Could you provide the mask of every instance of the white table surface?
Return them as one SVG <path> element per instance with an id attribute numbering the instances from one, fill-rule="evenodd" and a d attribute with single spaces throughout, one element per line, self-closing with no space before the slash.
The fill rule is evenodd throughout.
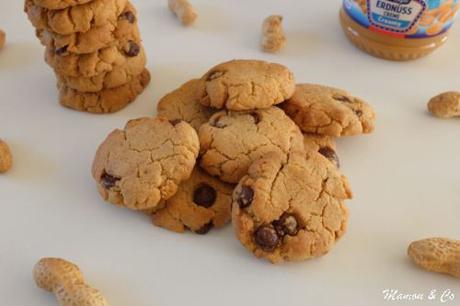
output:
<path id="1" fill-rule="evenodd" d="M 394 63 L 373 58 L 354 48 L 342 34 L 338 21 L 339 0 L 317 1 L 283 0 L 237 1 L 193 0 L 200 15 L 196 27 L 182 28 L 166 8 L 166 1 L 134 0 L 140 14 L 139 20 L 153 78 L 148 89 L 134 104 L 113 115 L 98 116 L 72 111 L 58 106 L 54 74 L 43 60 L 43 49 L 34 35 L 34 31 L 22 10 L 22 0 L 0 2 L 0 25 L 7 33 L 7 46 L 0 54 L 0 135 L 11 144 L 15 160 L 14 170 L 0 178 L 0 304 L 7 306 L 55 306 L 54 296 L 36 288 L 31 278 L 32 267 L 39 258 L 47 256 L 67 258 L 79 264 L 92 284 L 104 292 L 112 306 L 243 305 L 439 305 L 440 301 L 385 302 L 381 291 L 395 288 L 404 293 L 426 293 L 434 289 L 441 291 L 451 289 L 457 297 L 450 305 L 460 305 L 460 282 L 452 278 L 422 271 L 414 267 L 405 255 L 409 241 L 430 236 L 460 237 L 459 217 L 460 213 L 460 120 L 437 120 L 426 113 L 426 100 L 442 91 L 460 89 L 459 72 L 460 25 L 455 28 L 447 45 L 429 57 L 410 63 Z M 339 140 L 339 150 L 344 172 L 351 181 L 355 198 L 347 203 L 352 213 L 348 233 L 326 257 L 306 262 L 275 266 L 254 257 L 244 249 L 234 237 L 231 226 L 204 236 L 190 234 L 178 235 L 152 226 L 149 220 L 141 214 L 107 205 L 100 199 L 90 175 L 90 167 L 96 148 L 112 129 L 123 126 L 128 119 L 155 114 L 156 100 L 187 80 L 199 76 L 214 64 L 234 58 L 257 58 L 283 63 L 294 71 L 299 82 L 317 82 L 345 88 L 370 101 L 378 113 L 377 131 L 372 135 Z M 272 13 L 283 14 L 289 43 L 280 55 L 268 55 L 259 50 L 260 27 L 263 18 Z"/>

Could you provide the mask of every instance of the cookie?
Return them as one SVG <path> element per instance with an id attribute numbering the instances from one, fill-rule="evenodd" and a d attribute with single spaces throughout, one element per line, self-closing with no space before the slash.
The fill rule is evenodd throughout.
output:
<path id="1" fill-rule="evenodd" d="M 258 257 L 267 259 L 273 263 L 304 260 L 324 255 L 331 249 L 337 239 L 343 235 L 347 227 L 348 213 L 343 201 L 352 197 L 348 182 L 345 177 L 341 175 L 333 165 L 317 152 L 309 151 L 307 158 L 302 154 L 295 153 L 290 155 L 288 160 L 276 154 L 269 154 L 254 163 L 249 169 L 248 175 L 241 179 L 233 194 L 232 221 L 237 238 L 244 246 Z"/>
<path id="2" fill-rule="evenodd" d="M 0 173 L 4 173 L 10 170 L 13 164 L 13 159 L 11 151 L 7 143 L 1 139 L 0 140 Z"/>
<path id="3" fill-rule="evenodd" d="M 116 25 L 118 17 L 122 13 L 126 6 L 128 0 L 95 0 L 89 3 L 66 8 L 61 10 L 49 10 L 34 4 L 33 0 L 25 0 L 25 11 L 34 27 L 38 29 L 47 29 L 53 32 L 63 35 L 67 35 L 78 32 L 87 32 L 93 27 L 99 27 L 108 24 Z M 126 13 L 129 18 L 136 18 L 133 13 Z"/>
<path id="4" fill-rule="evenodd" d="M 376 116 L 371 106 L 362 100 L 352 96 L 344 90 L 319 85 L 309 84 L 298 84 L 294 95 L 287 102 L 282 105 L 287 114 L 294 120 L 305 133 L 312 133 L 332 136 L 337 137 L 355 135 L 366 133 L 370 133 L 374 130 L 375 120 Z"/>
<path id="5" fill-rule="evenodd" d="M 212 115 L 216 111 L 210 108 L 201 105 L 199 101 L 204 89 L 203 83 L 197 79 L 188 81 L 177 89 L 166 95 L 160 100 L 157 106 L 157 111 L 159 116 L 163 116 L 171 120 L 181 119 L 189 123 L 198 131 L 201 126 L 209 120 Z"/>
<path id="6" fill-rule="evenodd" d="M 58 10 L 67 8 L 71 6 L 81 5 L 89 2 L 94 0 L 33 0 L 36 5 L 39 6 L 52 10 Z"/>
<path id="7" fill-rule="evenodd" d="M 73 54 L 69 53 L 60 55 L 56 54 L 55 49 L 50 48 L 46 48 L 45 55 L 45 59 L 48 65 L 50 65 L 56 73 L 62 76 L 90 78 L 103 73 L 112 71 L 115 66 L 133 66 L 130 62 L 139 60 L 135 57 L 131 57 L 127 56 L 124 50 L 115 46 L 111 46 L 88 54 Z"/>
<path id="8" fill-rule="evenodd" d="M 207 123 L 201 126 L 199 133 L 201 148 L 201 160 L 200 165 L 210 174 L 218 177 L 223 181 L 236 184 L 246 173 L 251 163 L 268 153 L 274 151 L 285 156 L 291 151 L 304 151 L 303 137 L 298 127 L 287 117 L 283 111 L 276 107 L 272 107 L 264 110 L 256 110 L 249 112 L 239 112 L 221 111 L 213 115 Z"/>
<path id="9" fill-rule="evenodd" d="M 340 168 L 340 161 L 336 151 L 336 145 L 333 137 L 323 135 L 311 134 L 304 134 L 304 146 L 307 151 L 314 151 L 319 153 L 325 157 L 330 161 L 337 167 Z"/>
<path id="10" fill-rule="evenodd" d="M 45 29 L 37 29 L 37 36 L 45 47 L 52 49 L 59 55 L 64 55 L 69 53 L 82 54 L 86 54 L 96 52 L 97 50 L 111 46 L 116 46 L 123 49 L 127 55 L 134 55 L 138 53 L 140 48 L 140 34 L 136 21 L 126 16 L 127 11 L 135 14 L 134 8 L 129 2 L 125 9 L 118 19 L 116 26 L 112 24 L 106 24 L 99 27 L 95 27 L 84 33 L 75 33 L 68 35 L 61 35 Z"/>
<path id="11" fill-rule="evenodd" d="M 293 74 L 285 67 L 281 65 L 258 60 L 235 60 L 215 66 L 201 78 L 205 84 L 205 93 L 200 102 L 205 106 L 221 109 L 224 108 L 237 111 L 268 108 L 274 105 L 282 102 L 291 97 L 295 89 L 295 82 Z"/>
<path id="12" fill-rule="evenodd" d="M 135 100 L 140 95 L 150 82 L 150 73 L 145 69 L 142 74 L 135 78 L 131 82 L 115 88 L 107 89 L 94 93 L 83 93 L 67 87 L 60 83 L 58 83 L 59 93 L 59 102 L 64 106 L 76 110 L 94 113 L 113 113 L 123 108 Z"/>
<path id="13" fill-rule="evenodd" d="M 98 92 L 104 89 L 109 89 L 121 86 L 130 82 L 142 73 L 146 65 L 146 56 L 143 48 L 141 47 L 138 54 L 131 56 L 132 60 L 127 60 L 123 61 L 125 65 L 113 66 L 111 71 L 101 73 L 95 76 L 86 78 L 84 77 L 79 77 L 63 76 L 56 72 L 56 74 L 58 81 L 67 87 L 82 92 Z"/>
<path id="14" fill-rule="evenodd" d="M 187 123 L 183 121 L 169 121 L 164 118 L 141 118 L 128 122 L 123 130 L 114 130 L 101 145 L 96 154 L 92 169 L 92 174 L 97 183 L 100 193 L 105 200 L 116 205 L 123 206 L 135 210 L 144 210 L 157 208 L 161 201 L 168 199 L 175 194 L 180 183 L 189 178 L 195 165 L 199 149 L 199 141 L 195 130 Z"/>
<path id="15" fill-rule="evenodd" d="M 0 28 L 0 50 L 3 49 L 4 46 L 6 41 L 6 33 L 2 30 Z"/>
<path id="16" fill-rule="evenodd" d="M 460 117 L 460 92 L 449 91 L 451 92 L 445 92 L 438 95 L 434 97 L 429 101 L 427 106 L 430 113 L 439 118 L 447 118 Z"/>
<path id="17" fill-rule="evenodd" d="M 165 207 L 152 214 L 152 221 L 156 225 L 175 232 L 181 233 L 188 229 L 198 234 L 205 234 L 213 228 L 220 228 L 227 224 L 231 218 L 231 211 L 233 186 L 222 182 L 210 176 L 196 166 L 190 178 L 181 184 L 176 194 L 165 202 Z"/>

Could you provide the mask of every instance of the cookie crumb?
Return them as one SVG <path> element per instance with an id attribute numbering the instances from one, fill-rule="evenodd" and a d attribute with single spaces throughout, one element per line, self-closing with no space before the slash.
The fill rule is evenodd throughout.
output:
<path id="1" fill-rule="evenodd" d="M 274 53 L 279 52 L 284 46 L 286 42 L 286 38 L 284 33 L 283 24 L 282 26 L 283 17 L 279 15 L 271 15 L 264 20 L 262 30 L 263 34 L 262 43 L 262 47 L 265 52 Z"/>
<path id="2" fill-rule="evenodd" d="M 427 106 L 430 113 L 439 118 L 445 118 L 460 117 L 460 92 L 456 92 L 450 91 L 452 92 L 446 92 L 438 95 L 432 98 L 429 102 Z"/>
<path id="3" fill-rule="evenodd" d="M 1 50 L 4 46 L 6 41 L 6 33 L 2 30 L 0 30 L 0 48 Z"/>
<path id="4" fill-rule="evenodd" d="M 193 24 L 196 20 L 198 16 L 196 11 L 193 6 L 192 6 L 188 0 L 168 0 L 169 7 L 172 12 L 176 14 L 176 15 L 184 26 L 189 26 Z"/>
<path id="5" fill-rule="evenodd" d="M 4 173 L 11 169 L 13 161 L 11 152 L 7 143 L 0 139 L 0 173 Z"/>

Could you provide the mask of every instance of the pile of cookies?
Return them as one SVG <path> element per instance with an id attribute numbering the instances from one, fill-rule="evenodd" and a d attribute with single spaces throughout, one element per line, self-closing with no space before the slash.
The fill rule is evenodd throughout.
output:
<path id="1" fill-rule="evenodd" d="M 347 229 L 348 213 L 344 201 L 352 197 L 348 181 L 339 170 L 339 159 L 336 153 L 334 138 L 372 132 L 374 128 L 375 114 L 370 105 L 344 91 L 323 86 L 307 84 L 296 85 L 292 72 L 282 65 L 255 60 L 235 60 L 215 66 L 200 78 L 189 81 L 161 99 L 158 104 L 158 117 L 130 120 L 124 129 L 112 132 L 98 149 L 93 165 L 92 174 L 104 199 L 114 204 L 143 212 L 151 216 L 154 224 L 173 231 L 183 232 L 187 229 L 203 235 L 213 228 L 222 227 L 231 220 L 237 237 L 245 247 L 256 255 L 274 262 L 305 260 L 326 254 Z"/>
<path id="2" fill-rule="evenodd" d="M 37 37 L 46 48 L 45 57 L 46 61 L 54 70 L 58 80 L 59 100 L 62 105 L 76 110 L 97 113 L 111 113 L 121 109 L 137 98 L 143 91 L 150 81 L 150 75 L 146 68 L 146 58 L 137 23 L 137 13 L 132 4 L 127 0 L 25 0 L 25 11 L 36 30 Z"/>

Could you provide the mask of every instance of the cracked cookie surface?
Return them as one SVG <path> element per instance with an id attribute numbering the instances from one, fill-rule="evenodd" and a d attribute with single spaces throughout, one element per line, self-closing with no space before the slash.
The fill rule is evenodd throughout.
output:
<path id="1" fill-rule="evenodd" d="M 196 132 L 189 124 L 184 121 L 171 122 L 164 118 L 141 118 L 128 122 L 123 130 L 114 130 L 101 145 L 96 154 L 92 169 L 92 174 L 97 183 L 100 194 L 106 201 L 135 210 L 156 209 L 162 201 L 168 199 L 175 194 L 180 183 L 189 178 L 195 165 L 199 149 L 199 142 Z"/>
<path id="2" fill-rule="evenodd" d="M 142 73 L 145 68 L 147 62 L 143 46 L 139 48 L 139 52 L 134 56 L 128 57 L 132 59 L 123 61 L 125 65 L 113 66 L 111 70 L 91 77 L 79 77 L 63 76 L 56 72 L 56 76 L 59 82 L 70 88 L 74 89 L 81 92 L 98 92 L 104 89 L 108 89 L 118 87 L 130 82 Z"/>
<path id="3" fill-rule="evenodd" d="M 50 10 L 34 4 L 33 0 L 25 0 L 25 11 L 34 27 L 38 29 L 47 29 L 62 35 L 67 35 L 78 32 L 87 32 L 93 27 L 99 27 L 108 23 L 116 25 L 118 16 L 122 13 L 126 6 L 128 0 L 95 0 L 85 4 L 70 7 L 60 10 Z M 135 18 L 134 13 L 130 17 Z"/>
<path id="4" fill-rule="evenodd" d="M 371 133 L 374 129 L 376 116 L 371 106 L 362 100 L 352 96 L 343 90 L 330 87 L 312 84 L 298 84 L 294 94 L 282 107 L 286 112 L 299 126 L 303 132 L 334 136 L 337 137 L 355 135 L 366 133 Z"/>
<path id="5" fill-rule="evenodd" d="M 293 74 L 285 67 L 281 65 L 258 60 L 235 60 L 215 66 L 201 78 L 205 84 L 205 92 L 200 102 L 205 106 L 221 109 L 224 108 L 237 111 L 268 108 L 274 105 L 282 102 L 291 97 L 295 89 L 295 82 Z"/>
<path id="6" fill-rule="evenodd" d="M 268 109 L 245 112 L 239 112 L 221 111 L 213 115 L 207 123 L 201 126 L 199 133 L 201 148 L 201 166 L 210 174 L 218 177 L 225 182 L 236 183 L 245 175 L 251 163 L 271 151 L 275 151 L 285 156 L 291 151 L 304 151 L 302 133 L 292 120 L 288 118 L 284 112 L 275 106 Z"/>
<path id="7" fill-rule="evenodd" d="M 104 89 L 99 92 L 91 93 L 80 92 L 73 89 L 69 88 L 63 84 L 58 82 L 59 94 L 59 102 L 64 106 L 75 110 L 93 113 L 113 113 L 125 107 L 136 99 L 144 90 L 148 85 L 150 81 L 150 74 L 148 70 L 144 69 L 144 71 L 130 82 L 118 87 L 108 89 Z"/>
<path id="8" fill-rule="evenodd" d="M 324 255 L 331 249 L 337 239 L 343 235 L 347 227 L 348 212 L 343 201 L 352 197 L 347 179 L 339 173 L 336 168 L 321 155 L 313 151 L 309 151 L 307 158 L 302 154 L 290 154 L 287 161 L 277 154 L 269 154 L 252 164 L 246 176 L 241 179 L 233 194 L 232 221 L 237 238 L 250 251 L 260 258 L 265 258 L 274 263 L 286 261 L 300 261 Z"/>
<path id="9" fill-rule="evenodd" d="M 128 2 L 123 12 L 118 18 L 116 25 L 109 23 L 99 27 L 92 27 L 89 31 L 82 33 L 75 33 L 67 35 L 62 35 L 51 32 L 46 29 L 37 29 L 37 36 L 43 45 L 49 49 L 54 49 L 58 55 L 65 55 L 69 53 L 80 54 L 86 54 L 95 52 L 103 48 L 112 46 L 116 46 L 124 51 L 127 55 L 139 52 L 139 47 L 141 39 L 136 20 L 126 17 L 125 13 L 129 12 L 136 14 L 133 6 Z"/>
<path id="10" fill-rule="evenodd" d="M 197 79 L 193 79 L 180 86 L 181 87 L 164 96 L 159 102 L 157 106 L 157 111 L 159 116 L 163 116 L 171 120 L 181 119 L 189 123 L 198 131 L 201 126 L 209 120 L 212 115 L 216 111 L 210 108 L 204 106 L 199 103 L 200 98 L 204 91 L 203 83 Z"/>
<path id="11" fill-rule="evenodd" d="M 87 3 L 94 0 L 33 0 L 36 5 L 49 9 L 53 10 L 57 10 L 62 9 L 73 6 L 80 5 Z"/>
<path id="12" fill-rule="evenodd" d="M 188 229 L 198 234 L 205 234 L 213 228 L 220 228 L 227 224 L 231 218 L 231 211 L 233 186 L 222 182 L 217 179 L 210 176 L 198 167 L 195 167 L 190 178 L 181 183 L 176 194 L 164 203 L 165 207 L 157 211 L 152 214 L 152 220 L 155 225 L 162 227 L 175 232 L 181 233 Z"/>
<path id="13" fill-rule="evenodd" d="M 335 165 L 339 168 L 340 166 L 340 161 L 336 151 L 336 146 L 334 138 L 330 136 L 324 135 L 311 134 L 305 133 L 304 136 L 304 144 L 306 151 L 314 151 L 319 153 L 325 157 Z"/>

